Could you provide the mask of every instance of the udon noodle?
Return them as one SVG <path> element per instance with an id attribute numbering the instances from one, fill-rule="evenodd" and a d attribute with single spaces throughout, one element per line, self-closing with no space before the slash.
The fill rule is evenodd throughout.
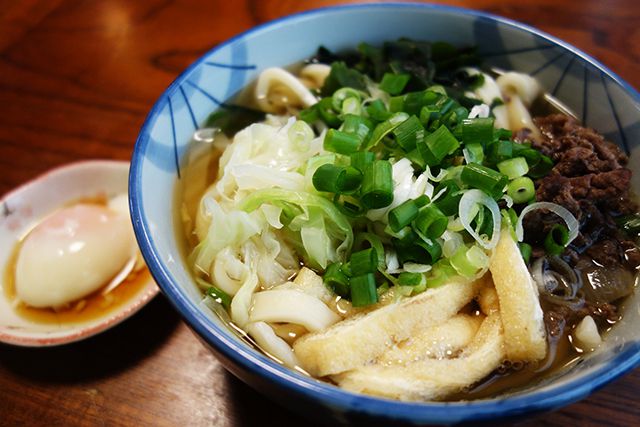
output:
<path id="1" fill-rule="evenodd" d="M 359 63 L 331 54 L 327 64 L 319 57 L 294 71 L 272 67 L 261 72 L 253 88 L 251 104 L 267 115 L 232 135 L 212 126 L 198 131 L 194 138 L 207 151 L 220 153 L 216 176 L 203 194 L 186 194 L 182 214 L 193 250 L 188 258 L 208 305 L 219 312 L 223 306 L 233 324 L 249 336 L 264 352 L 283 364 L 352 391 L 404 400 L 435 400 L 479 397 L 469 392 L 506 374 L 516 376 L 528 370 L 516 387 L 578 354 L 597 348 L 607 327 L 617 319 L 616 304 L 633 289 L 635 270 L 628 255 L 617 275 L 597 283 L 620 290 L 612 298 L 584 297 L 582 288 L 599 288 L 584 283 L 585 261 L 586 236 L 580 211 L 544 197 L 545 179 L 560 163 L 555 152 L 545 150 L 556 136 L 550 123 L 532 118 L 532 105 L 542 97 L 541 87 L 532 76 L 512 71 L 498 72 L 462 62 L 441 75 L 434 52 L 435 75 L 425 78 L 414 57 L 404 63 L 392 58 L 382 71 L 361 58 Z M 611 234 L 621 246 L 632 240 L 633 232 L 624 226 Z M 616 218 L 629 212 L 603 213 Z M 594 303 L 601 312 L 588 311 Z"/>

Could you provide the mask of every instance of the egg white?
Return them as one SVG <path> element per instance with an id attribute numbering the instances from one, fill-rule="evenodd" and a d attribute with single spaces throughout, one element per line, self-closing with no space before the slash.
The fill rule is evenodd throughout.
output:
<path id="1" fill-rule="evenodd" d="M 91 294 L 106 284 L 118 273 L 131 257 L 134 241 L 128 216 L 103 206 L 87 204 L 76 204 L 56 212 L 37 225 L 26 237 L 20 250 L 16 265 L 15 281 L 17 297 L 26 304 L 33 307 L 60 307 Z"/>

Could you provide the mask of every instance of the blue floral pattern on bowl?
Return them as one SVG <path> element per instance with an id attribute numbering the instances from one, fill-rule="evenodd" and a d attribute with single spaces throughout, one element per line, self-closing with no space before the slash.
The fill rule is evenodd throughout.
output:
<path id="1" fill-rule="evenodd" d="M 640 331 L 635 327 L 640 321 L 640 303 L 636 295 L 628 301 L 624 319 L 612 330 L 602 347 L 570 368 L 525 389 L 491 399 L 468 402 L 436 403 L 404 403 L 353 394 L 284 368 L 248 346 L 220 321 L 200 306 L 201 297 L 178 250 L 172 190 L 181 177 L 192 134 L 213 110 L 226 107 L 228 100 L 255 78 L 266 67 L 292 64 L 312 55 L 320 44 L 336 50 L 352 47 L 361 40 L 376 44 L 402 37 L 426 40 L 444 40 L 459 45 L 476 45 L 487 64 L 504 69 L 525 72 L 535 76 L 547 91 L 561 100 L 588 126 L 595 128 L 630 154 L 630 168 L 637 171 L 640 158 L 640 94 L 603 65 L 577 49 L 537 30 L 506 19 L 468 10 L 441 6 L 409 4 L 372 4 L 327 8 L 291 16 L 258 27 L 217 46 L 184 71 L 161 96 L 152 109 L 140 133 L 133 156 L 130 179 L 130 199 L 135 231 L 147 263 L 161 288 L 188 323 L 206 342 L 230 371 L 259 390 L 286 405 L 320 419 L 344 422 L 365 418 L 382 425 L 394 420 L 413 424 L 436 423 L 453 424 L 463 422 L 515 417 L 530 413 L 555 409 L 584 397 L 640 363 Z M 639 173 L 633 179 L 634 188 L 640 189 Z"/>

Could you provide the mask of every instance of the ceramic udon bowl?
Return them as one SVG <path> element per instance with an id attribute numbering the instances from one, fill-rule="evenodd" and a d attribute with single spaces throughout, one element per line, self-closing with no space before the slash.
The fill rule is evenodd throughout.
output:
<path id="1" fill-rule="evenodd" d="M 184 71 L 158 99 L 142 128 L 134 151 L 130 176 L 130 203 L 136 234 L 147 264 L 161 289 L 190 326 L 208 345 L 231 372 L 264 394 L 288 407 L 319 420 L 348 423 L 360 418 L 383 425 L 395 420 L 412 424 L 453 423 L 511 417 L 558 408 L 583 398 L 640 363 L 640 297 L 637 293 L 628 301 L 624 318 L 608 335 L 603 345 L 576 365 L 525 389 L 484 400 L 449 403 L 404 403 L 354 394 L 290 370 L 276 363 L 243 342 L 217 318 L 200 305 L 201 297 L 179 249 L 181 236 L 176 227 L 174 189 L 183 176 L 192 134 L 212 110 L 219 108 L 267 67 L 288 65 L 313 55 L 320 44 L 334 50 L 351 48 L 361 41 L 377 44 L 402 37 L 434 41 L 443 40 L 459 45 L 476 45 L 488 64 L 533 75 L 547 91 L 565 103 L 588 126 L 595 128 L 631 155 L 630 168 L 636 171 L 640 157 L 640 94 L 603 65 L 579 50 L 536 29 L 499 17 L 457 8 L 411 4 L 373 4 L 320 9 L 283 18 L 255 28 L 215 47 Z M 636 191 L 640 188 L 639 175 L 635 175 L 633 183 Z"/>

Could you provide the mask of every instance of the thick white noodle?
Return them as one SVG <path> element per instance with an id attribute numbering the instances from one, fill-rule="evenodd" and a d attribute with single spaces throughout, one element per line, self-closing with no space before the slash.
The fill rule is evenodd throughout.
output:
<path id="1" fill-rule="evenodd" d="M 515 72 L 506 72 L 498 77 L 496 81 L 505 100 L 508 114 L 509 129 L 514 132 L 518 131 L 525 128 L 531 130 L 535 139 L 540 137 L 539 131 L 533 122 L 531 115 L 528 109 L 535 100 L 541 94 L 541 87 L 535 79 L 527 74 Z"/>
<path id="2" fill-rule="evenodd" d="M 258 321 L 292 323 L 303 326 L 310 331 L 318 331 L 324 329 L 342 319 L 319 299 L 307 293 L 293 289 L 287 290 L 278 290 L 274 289 L 256 293 L 253 297 L 253 307 L 250 316 L 251 322 Z"/>
<path id="3" fill-rule="evenodd" d="M 324 82 L 331 70 L 331 66 L 324 64 L 309 64 L 304 66 L 300 72 L 300 76 L 308 80 L 314 84 L 313 88 L 321 88 L 324 84 Z"/>
<path id="4" fill-rule="evenodd" d="M 231 320 L 239 327 L 244 329 L 249 321 L 249 311 L 251 307 L 252 296 L 257 288 L 259 283 L 257 275 L 255 272 L 251 272 L 247 277 L 245 281 L 232 300 L 230 307 Z"/>
<path id="5" fill-rule="evenodd" d="M 483 77 L 483 84 L 474 90 L 475 95 L 482 100 L 484 104 L 491 106 L 496 99 L 504 101 L 499 87 L 495 80 L 489 75 L 485 73 L 482 73 Z M 496 128 L 505 128 L 509 129 L 506 107 L 502 104 L 491 109 L 495 117 L 494 126 Z M 472 75 L 480 74 L 481 72 L 474 68 L 465 68 L 465 71 Z"/>
<path id="6" fill-rule="evenodd" d="M 271 326 L 264 322 L 254 322 L 247 325 L 247 332 L 256 342 L 260 347 L 262 349 L 272 356 L 278 359 L 287 367 L 294 368 L 299 364 L 292 349 L 283 339 L 276 335 Z"/>
<path id="7" fill-rule="evenodd" d="M 522 129 L 528 129 L 532 131 L 532 135 L 537 139 L 539 136 L 539 132 L 533 121 L 528 109 L 524 104 L 521 98 L 517 94 L 513 94 L 508 97 L 508 101 L 505 103 L 508 115 L 509 129 L 513 132 L 517 132 Z"/>
<path id="8" fill-rule="evenodd" d="M 211 273 L 216 286 L 231 296 L 236 294 L 242 285 L 243 279 L 247 277 L 249 270 L 248 266 L 239 259 L 239 255 L 230 247 L 226 247 L 219 252 L 215 259 Z"/>
<path id="9" fill-rule="evenodd" d="M 521 99 L 525 106 L 530 107 L 531 105 L 540 94 L 541 90 L 540 86 L 534 78 L 527 74 L 515 72 L 507 72 L 497 77 L 496 82 L 503 96 L 517 95 Z"/>
<path id="10" fill-rule="evenodd" d="M 286 87 L 289 91 L 297 96 L 299 101 L 304 107 L 308 107 L 316 103 L 317 99 L 305 85 L 295 76 L 282 68 L 273 67 L 268 68 L 261 72 L 256 85 L 255 94 L 256 102 L 261 109 L 266 112 L 275 112 L 276 110 L 273 105 L 269 102 L 269 93 L 271 89 L 277 85 Z"/>

